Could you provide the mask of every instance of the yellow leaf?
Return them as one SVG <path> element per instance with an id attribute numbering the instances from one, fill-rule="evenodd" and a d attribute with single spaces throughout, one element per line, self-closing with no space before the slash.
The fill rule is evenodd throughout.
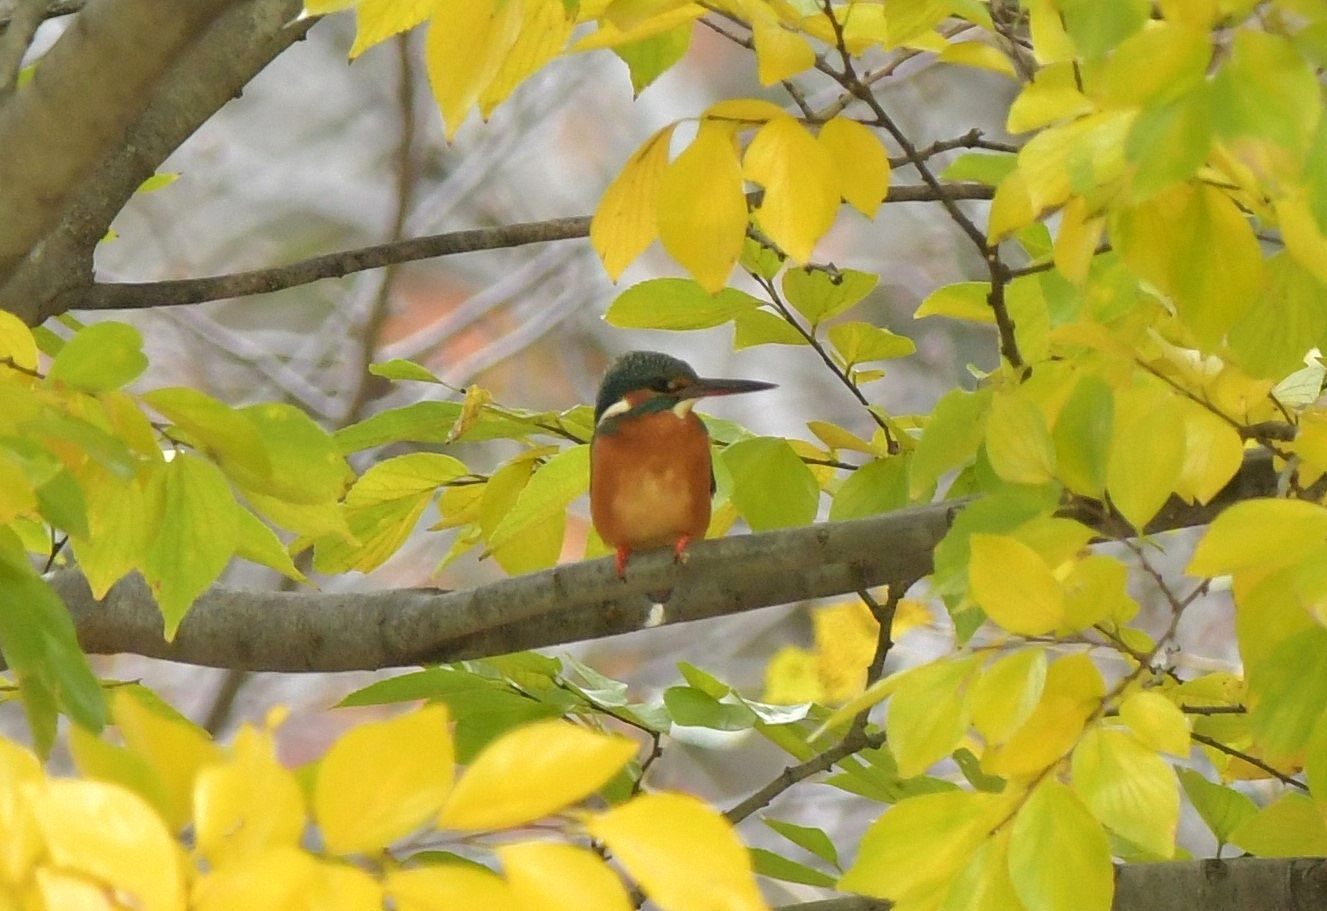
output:
<path id="1" fill-rule="evenodd" d="M 1006 827 L 993 835 L 975 849 L 968 863 L 959 873 L 946 891 L 940 911 L 1022 911 L 1022 905 L 1013 889 L 1008 868 L 1009 829 Z"/>
<path id="2" fill-rule="evenodd" d="M 1140 741 L 1151 749 L 1168 753 L 1183 758 L 1189 755 L 1191 744 L 1189 725 L 1185 715 L 1174 702 L 1157 693 L 1146 691 L 1139 691 L 1126 698 L 1120 707 L 1120 718 Z"/>
<path id="3" fill-rule="evenodd" d="M 899 908 L 914 898 L 937 895 L 968 862 L 974 850 L 988 838 L 992 829 L 1008 811 L 1008 800 L 996 795 L 963 791 L 947 791 L 903 799 L 883 814 L 863 836 L 856 861 L 839 882 L 839 889 L 894 901 Z"/>
<path id="4" fill-rule="evenodd" d="M 762 85 L 768 86 L 803 72 L 815 64 L 815 52 L 805 39 L 795 32 L 787 30 L 773 20 L 756 18 L 752 25 L 759 80 Z"/>
<path id="5" fill-rule="evenodd" d="M 1026 5 L 1035 56 L 1039 63 L 1046 65 L 1073 60 L 1077 57 L 1077 50 L 1067 33 L 1057 0 L 1028 0 Z"/>
<path id="6" fill-rule="evenodd" d="M 167 911 L 184 908 L 184 892 L 176 845 L 161 819 L 141 797 L 119 786 L 99 782 L 66 780 L 27 785 L 27 794 L 52 862 L 67 871 L 83 874 L 126 895 L 126 904 L 147 911 Z"/>
<path id="7" fill-rule="evenodd" d="M 610 278 L 616 282 L 628 265 L 640 255 L 658 235 L 656 203 L 660 181 L 668 162 L 669 144 L 676 124 L 672 124 L 657 132 L 635 151 L 601 198 L 591 223 L 590 238 L 592 246 L 599 255 Z"/>
<path id="8" fill-rule="evenodd" d="M 498 846 L 496 851 L 511 890 L 521 907 L 527 911 L 561 911 L 578 908 L 600 911 L 632 911 L 633 906 L 619 877 L 593 852 L 577 846 L 552 842 L 528 842 Z"/>
<path id="9" fill-rule="evenodd" d="M 951 754 L 967 730 L 970 718 L 969 685 L 980 658 L 973 656 L 959 660 L 940 660 L 910 670 L 900 682 L 890 702 L 886 725 L 888 742 L 898 764 L 899 774 L 906 778 L 921 774 L 937 761 Z"/>
<path id="10" fill-rule="evenodd" d="M 1178 783 L 1174 771 L 1165 760 L 1124 731 L 1096 726 L 1088 730 L 1074 751 L 1072 759 L 1073 787 L 1097 819 L 1118 835 L 1156 857 L 1169 858 L 1173 856 L 1180 808 Z"/>
<path id="11" fill-rule="evenodd" d="M 1093 109 L 1093 103 L 1082 92 L 1077 83 L 1077 64 L 1066 61 L 1045 66 L 1038 70 L 1032 82 L 1025 85 L 1010 106 L 1006 126 L 1010 133 L 1026 132 L 1062 120 L 1088 113 Z"/>
<path id="12" fill-rule="evenodd" d="M 1011 632 L 1031 636 L 1043 635 L 1059 627 L 1064 621 L 1064 595 L 1060 585 L 1040 555 L 1026 545 L 1012 538 L 998 535 L 974 534 L 971 539 L 970 587 L 971 595 L 993 621 Z"/>
<path id="13" fill-rule="evenodd" d="M 988 750 L 982 759 L 983 770 L 1006 778 L 1037 774 L 1063 757 L 1076 743 L 1086 722 L 1098 708 L 1105 691 L 1104 681 L 1090 658 L 1082 653 L 1061 658 L 1050 666 L 1040 701 L 1026 722 L 1009 737 L 1005 744 L 994 750 Z"/>
<path id="14" fill-rule="evenodd" d="M 1235 573 L 1248 569 L 1271 569 L 1297 560 L 1317 550 L 1327 535 L 1327 510 L 1317 504 L 1295 499 L 1256 499 L 1238 503 L 1223 511 L 1207 530 L 1186 570 L 1189 575 L 1202 577 Z"/>
<path id="15" fill-rule="evenodd" d="M 723 288 L 741 252 L 747 224 L 746 198 L 742 189 L 742 175 L 733 141 L 727 129 L 711 121 L 703 121 L 691 145 L 666 168 L 659 182 L 657 199 L 659 236 L 666 251 L 709 292 L 716 293 Z"/>
<path id="16" fill-rule="evenodd" d="M 1100 826 L 1070 789 L 1052 778 L 1041 783 L 1014 818 L 1009 847 L 1009 870 L 1015 892 L 1026 907 L 1040 911 L 1108 911 L 1113 899 L 1114 873 L 1108 840 Z"/>
<path id="17" fill-rule="evenodd" d="M 765 668 L 762 700 L 769 703 L 789 705 L 807 702 L 825 702 L 825 689 L 820 676 L 821 661 L 817 653 L 795 646 L 788 645 L 781 648 L 771 657 Z"/>
<path id="18" fill-rule="evenodd" d="M 1038 213 L 1034 208 L 1026 177 L 1020 170 L 1014 169 L 1000 183 L 991 204 L 987 229 L 987 239 L 994 244 L 1035 221 Z"/>
<path id="19" fill-rule="evenodd" d="M 812 612 L 812 620 L 819 680 L 824 689 L 824 701 L 835 703 L 843 702 L 859 694 L 865 685 L 867 669 L 876 649 L 880 627 L 863 601 L 858 598 L 845 602 L 815 608 Z"/>
<path id="20" fill-rule="evenodd" d="M 986 449 L 992 468 L 1003 479 L 1012 483 L 1039 484 L 1047 482 L 1053 477 L 1056 463 L 1055 447 L 1045 418 L 1040 409 L 1026 397 L 1013 394 L 997 394 L 992 401 L 990 416 L 986 424 Z"/>
<path id="21" fill-rule="evenodd" d="M 568 18 L 562 0 L 507 0 L 511 4 L 520 6 L 522 14 L 519 35 L 504 56 L 496 74 L 480 94 L 478 102 L 481 115 L 484 119 L 524 81 L 557 55 L 564 47 L 572 32 L 573 22 Z"/>
<path id="22" fill-rule="evenodd" d="M 355 4 L 356 20 L 356 37 L 348 57 L 353 60 L 369 48 L 396 34 L 412 29 L 426 20 L 438 4 L 437 0 L 361 0 Z"/>
<path id="23" fill-rule="evenodd" d="M 1016 79 L 1017 74 L 1013 64 L 1005 53 L 997 48 L 980 41 L 963 41 L 950 43 L 938 54 L 938 59 L 943 62 L 967 66 L 998 73 Z"/>
<path id="24" fill-rule="evenodd" d="M 1148 387 L 1136 387 L 1117 394 L 1113 439 L 1107 466 L 1107 488 L 1111 504 L 1135 527 L 1141 529 L 1155 516 L 1176 488 L 1185 463 L 1186 439 L 1175 429 L 1182 425 L 1183 417 L 1179 404 L 1167 391 Z"/>
<path id="25" fill-rule="evenodd" d="M 818 136 L 819 142 L 829 154 L 834 172 L 838 176 L 840 194 L 847 203 L 869 218 L 873 218 L 884 199 L 889 185 L 891 172 L 888 157 L 878 138 L 865 126 L 849 118 L 838 116 L 823 125 Z"/>
<path id="26" fill-rule="evenodd" d="M 1205 504 L 1218 494 L 1234 476 L 1243 463 L 1244 444 L 1239 432 L 1227 422 L 1218 417 L 1209 410 L 1194 403 L 1187 403 L 1183 406 L 1184 446 L 1184 463 L 1175 485 L 1176 493 L 1187 500 Z"/>
<path id="27" fill-rule="evenodd" d="M 40 763 L 32 753 L 6 739 L 0 739 L 0 884 L 16 886 L 27 878 L 28 872 L 41 853 L 42 846 L 34 815 L 28 801 L 23 798 L 23 787 L 42 781 L 43 776 Z"/>
<path id="28" fill-rule="evenodd" d="M 1327 240 L 1314 215 L 1307 200 L 1301 195 L 1282 197 L 1275 202 L 1275 213 L 1281 229 L 1281 235 L 1286 248 L 1295 260 L 1322 283 L 1327 283 Z"/>
<path id="29" fill-rule="evenodd" d="M 793 118 L 785 116 L 770 121 L 760 129 L 747 148 L 743 162 L 743 176 L 764 188 L 764 198 L 755 213 L 757 222 L 766 235 L 798 264 L 803 264 L 810 258 L 814 245 L 833 223 L 840 198 L 834 163 L 827 149 Z"/>
<path id="30" fill-rule="evenodd" d="M 1062 582 L 1066 600 L 1064 629 L 1078 631 L 1107 620 L 1114 621 L 1117 625 L 1125 623 L 1137 613 L 1138 605 L 1127 593 L 1127 568 L 1117 559 L 1103 555 L 1091 555 L 1077 561 Z"/>
<path id="31" fill-rule="evenodd" d="M 1090 264 L 1100 242 L 1105 224 L 1104 218 L 1090 216 L 1086 201 L 1080 196 L 1071 196 L 1062 211 L 1060 223 L 1054 246 L 1054 262 L 1060 273 L 1077 285 L 1082 285 L 1086 280 Z"/>
<path id="32" fill-rule="evenodd" d="M 1063 204 L 1073 192 L 1083 193 L 1106 185 L 1121 176 L 1125 169 L 1125 140 L 1136 117 L 1135 110 L 1096 112 L 1064 124 L 1049 127 L 1033 136 L 1018 154 L 1019 172 L 1024 176 L 1033 212 L 1039 213 Z"/>
<path id="33" fill-rule="evenodd" d="M 738 129 L 761 125 L 771 120 L 787 117 L 787 112 L 776 104 L 762 99 L 750 98 L 723 99 L 705 109 L 701 118 L 729 123 L 734 132 Z"/>
<path id="34" fill-rule="evenodd" d="M 0 359 L 8 359 L 14 366 L 30 371 L 36 370 L 38 365 L 38 351 L 33 333 L 22 320 L 7 311 L 0 311 Z M 36 378 L 26 376 L 21 382 L 29 383 Z M 13 368 L 7 366 L 5 374 L 7 377 Z"/>
<path id="35" fill-rule="evenodd" d="M 307 891 L 301 897 L 303 902 L 295 907 L 299 911 L 379 911 L 383 908 L 384 891 L 382 886 L 373 876 L 358 868 L 335 863 L 323 862 L 318 864 L 316 874 Z"/>
<path id="36" fill-rule="evenodd" d="M 80 911 L 120 911 L 124 906 L 117 902 L 113 904 L 112 899 L 106 886 L 83 877 L 53 870 L 44 866 L 36 871 L 36 890 L 42 901 L 41 907 L 47 909 L 76 909 Z"/>
<path id="37" fill-rule="evenodd" d="M 719 813 L 693 797 L 669 793 L 655 793 L 641 796 L 586 821 L 586 831 L 605 844 L 615 859 L 663 911 L 763 911 L 766 907 L 754 880 L 750 858 L 731 825 Z"/>
<path id="38" fill-rule="evenodd" d="M 488 405 L 492 403 L 493 397 L 490 391 L 476 384 L 472 384 L 465 389 L 461 409 L 452 427 L 448 432 L 444 442 L 448 444 L 453 443 L 476 423 Z"/>
<path id="39" fill-rule="evenodd" d="M 625 27 L 620 27 L 607 19 L 600 20 L 598 30 L 587 35 L 575 43 L 570 50 L 578 52 L 616 47 L 641 41 L 695 20 L 706 13 L 706 9 L 698 3 L 670 4 L 670 8 L 656 15 L 643 18 L 636 22 L 624 23 Z"/>
<path id="40" fill-rule="evenodd" d="M 111 715 L 129 749 L 143 758 L 162 783 L 166 804 L 165 821 L 175 829 L 189 821 L 195 779 L 199 770 L 219 760 L 220 752 L 204 731 L 160 702 L 150 693 L 134 688 L 122 687 L 115 689 L 111 697 Z"/>
<path id="41" fill-rule="evenodd" d="M 305 825 L 304 798 L 296 779 L 277 759 L 271 734 L 246 726 L 237 735 L 229 760 L 200 770 L 195 784 L 194 801 L 194 820 L 197 849 L 214 869 L 236 859 L 255 855 L 275 846 L 298 847 Z"/>
<path id="42" fill-rule="evenodd" d="M 542 818 L 567 807 L 597 791 L 635 755 L 637 745 L 627 738 L 596 733 L 556 718 L 520 727 L 503 735 L 480 752 L 456 786 L 441 813 L 442 827 L 473 830 L 509 828 Z"/>
<path id="43" fill-rule="evenodd" d="M 239 908 L 268 909 L 301 909 L 301 900 L 310 896 L 316 885 L 319 865 L 310 854 L 289 846 L 280 846 L 230 864 L 219 870 L 212 870 L 200 877 L 192 889 L 190 911 L 232 911 Z"/>
<path id="44" fill-rule="evenodd" d="M 314 814 L 330 853 L 341 854 L 378 851 L 427 822 L 439 810 L 451 788 L 454 769 L 454 749 L 445 706 L 433 705 L 387 721 L 363 723 L 347 732 L 332 746 L 319 764 L 312 802 Z"/>
<path id="45" fill-rule="evenodd" d="M 511 888 L 499 877 L 482 869 L 467 865 L 438 865 L 405 870 L 392 870 L 385 878 L 385 891 L 392 900 L 397 911 L 525 911 L 525 906 L 519 901 Z"/>
<path id="46" fill-rule="evenodd" d="M 1045 685 L 1047 666 L 1045 651 L 1039 647 L 1016 652 L 999 659 L 986 670 L 974 684 L 970 702 L 973 725 L 989 744 L 1002 743 L 1027 720 L 1039 702 Z"/>
<path id="47" fill-rule="evenodd" d="M 521 26 L 521 3 L 495 0 L 439 0 L 428 29 L 425 56 L 428 77 L 444 121 L 446 138 L 450 141 L 501 67 L 505 56 L 516 40 Z"/>

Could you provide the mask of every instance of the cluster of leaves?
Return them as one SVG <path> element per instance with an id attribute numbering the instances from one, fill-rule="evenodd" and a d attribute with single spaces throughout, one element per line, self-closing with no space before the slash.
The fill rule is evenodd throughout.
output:
<path id="1" fill-rule="evenodd" d="M 33 753 L 0 739 L 0 830 L 6 847 L 0 869 L 0 899 L 6 906 L 45 909 L 134 907 L 152 911 L 235 908 L 382 909 L 385 900 L 403 911 L 463 907 L 522 908 L 594 907 L 626 911 L 632 907 L 626 883 L 604 859 L 609 855 L 644 892 L 668 911 L 723 907 L 756 911 L 763 908 L 747 853 L 724 818 L 691 796 L 617 789 L 614 797 L 593 797 L 626 770 L 638 750 L 635 741 L 555 719 L 509 729 L 466 758 L 462 775 L 445 705 L 431 705 L 388 720 L 361 723 L 338 739 L 321 759 L 293 773 L 278 760 L 273 737 L 277 716 L 263 729 L 245 727 L 227 749 L 136 685 L 116 688 L 110 708 L 122 745 L 74 727 L 69 744 L 82 780 L 47 778 Z M 592 797 L 596 810 L 577 807 Z"/>

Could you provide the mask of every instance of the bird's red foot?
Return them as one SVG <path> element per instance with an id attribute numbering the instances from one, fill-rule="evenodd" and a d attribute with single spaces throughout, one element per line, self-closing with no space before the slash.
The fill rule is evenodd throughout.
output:
<path id="1" fill-rule="evenodd" d="M 682 535 L 677 540 L 673 548 L 674 558 L 674 562 L 678 564 L 683 564 L 687 562 L 688 558 L 687 548 L 692 539 L 690 535 Z"/>
<path id="2" fill-rule="evenodd" d="M 620 580 L 625 581 L 626 566 L 631 552 L 630 549 L 624 546 L 620 546 L 616 548 L 615 559 L 615 566 L 617 575 Z"/>

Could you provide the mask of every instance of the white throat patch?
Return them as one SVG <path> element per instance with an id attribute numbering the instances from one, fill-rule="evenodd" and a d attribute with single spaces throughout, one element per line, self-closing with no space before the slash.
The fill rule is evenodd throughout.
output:
<path id="1" fill-rule="evenodd" d="M 631 409 L 632 405 L 626 398 L 622 398 L 608 407 L 599 418 L 599 425 L 611 418 L 627 412 Z"/>

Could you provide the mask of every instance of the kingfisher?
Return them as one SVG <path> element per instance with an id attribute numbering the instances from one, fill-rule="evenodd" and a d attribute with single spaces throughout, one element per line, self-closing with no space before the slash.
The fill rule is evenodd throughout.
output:
<path id="1" fill-rule="evenodd" d="M 608 369 L 599 388 L 595 408 L 595 428 L 591 444 L 590 497 L 592 523 L 602 539 L 616 550 L 616 575 L 625 580 L 626 564 L 632 551 L 672 546 L 675 562 L 684 562 L 688 544 L 707 533 L 714 485 L 708 431 L 691 409 L 701 397 L 743 393 L 773 388 L 775 384 L 752 380 L 701 378 L 686 362 L 656 351 L 633 351 L 618 358 Z"/>

